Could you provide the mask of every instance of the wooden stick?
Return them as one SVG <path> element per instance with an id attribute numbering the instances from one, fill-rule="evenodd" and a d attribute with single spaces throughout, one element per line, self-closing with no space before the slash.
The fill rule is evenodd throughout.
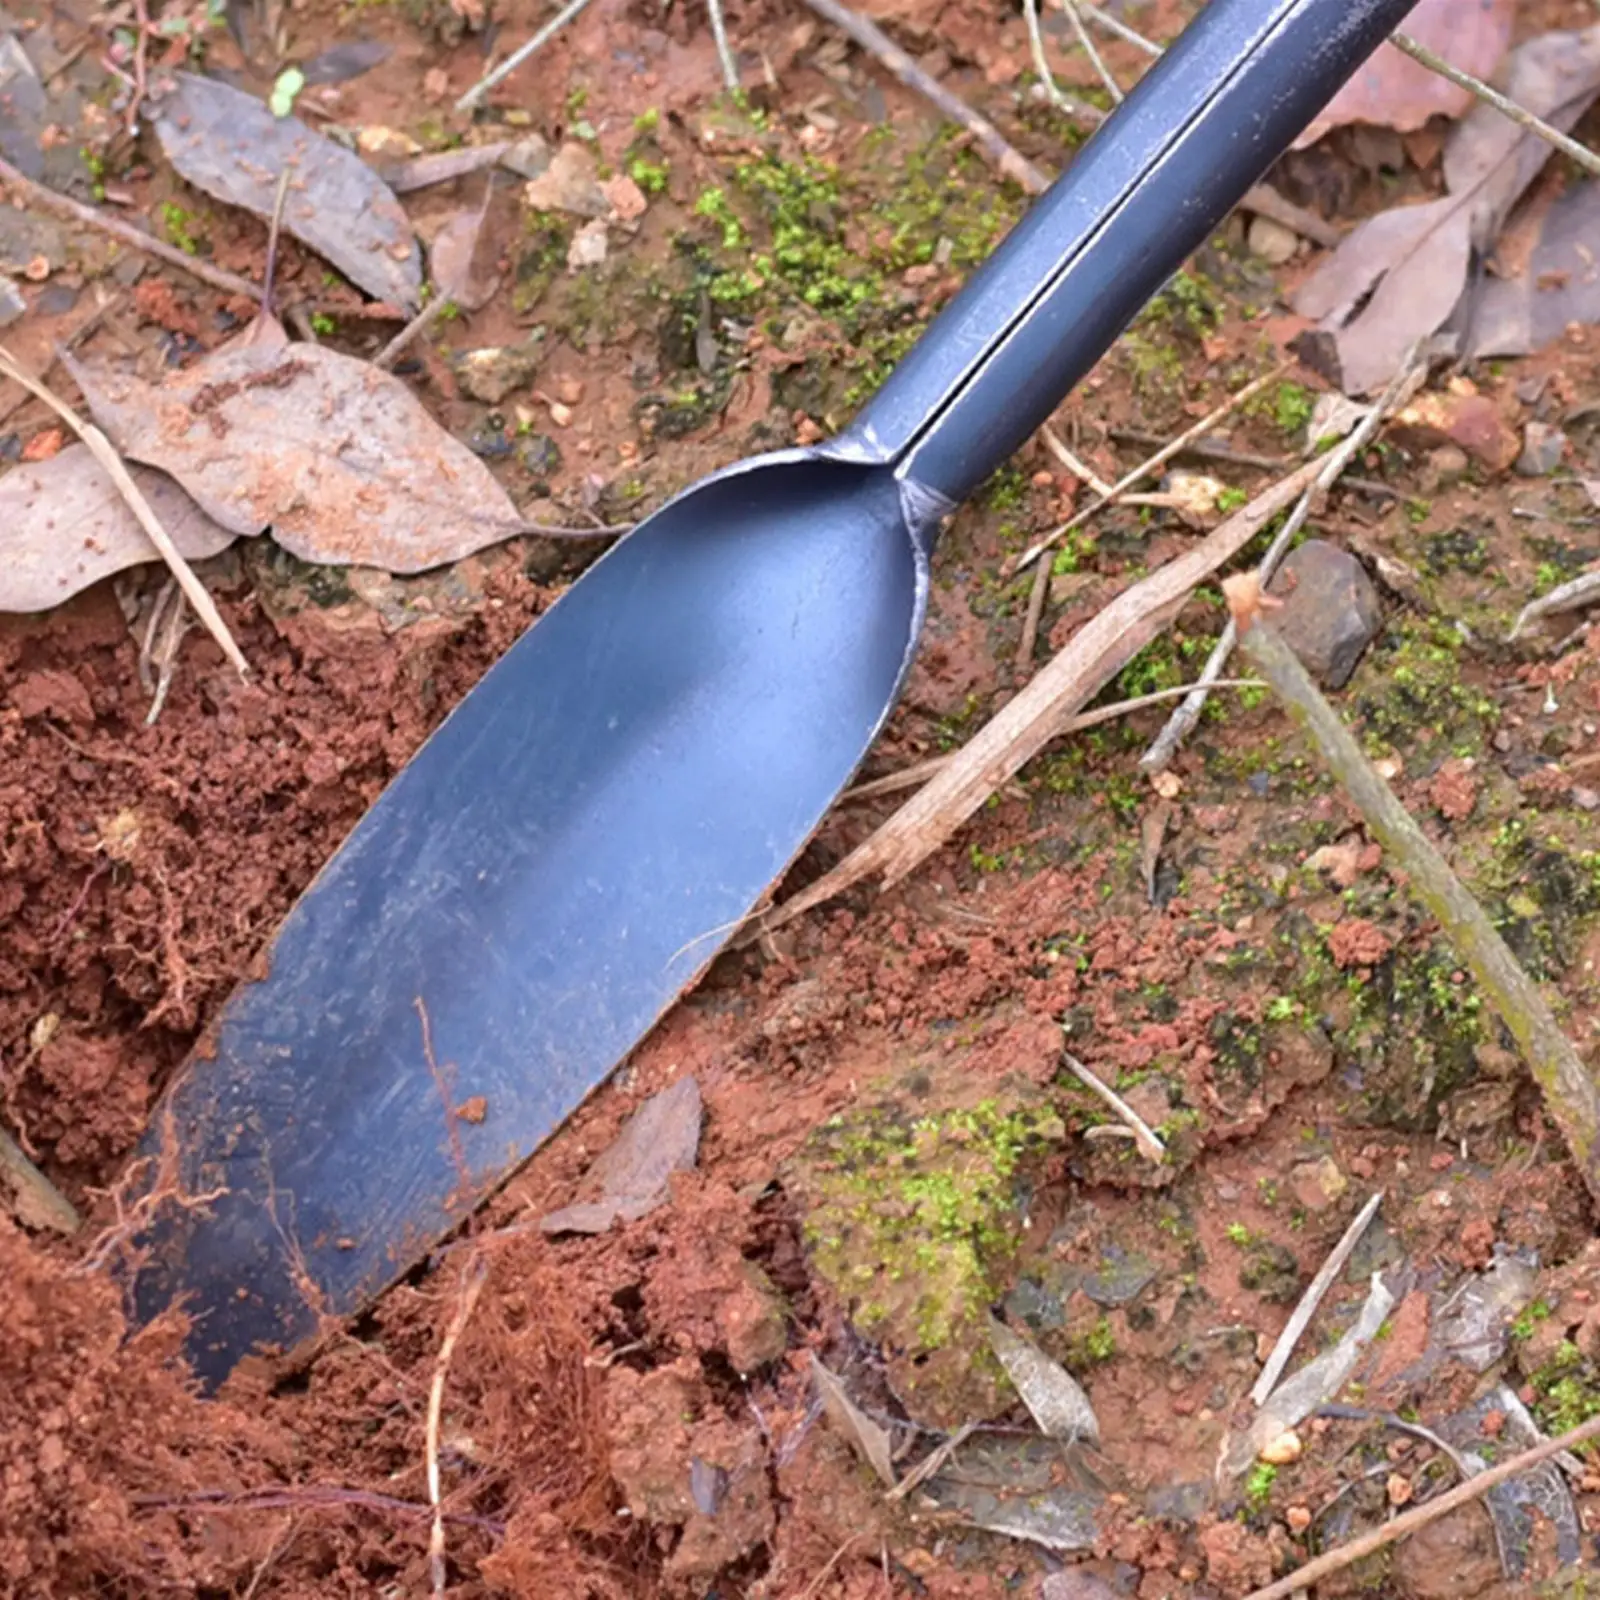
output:
<path id="1" fill-rule="evenodd" d="M 809 7 L 882 63 L 900 82 L 928 100 L 949 119 L 970 132 L 993 165 L 1032 195 L 1042 194 L 1051 184 L 1047 175 L 1018 152 L 994 125 L 923 70 L 874 23 L 837 0 L 805 0 Z"/>
<path id="2" fill-rule="evenodd" d="M 66 403 L 19 365 L 9 351 L 0 344 L 0 373 L 21 385 L 50 408 L 83 440 L 124 498 L 211 635 L 243 679 L 249 676 L 249 666 L 210 596 L 172 540 L 105 434 L 95 424 L 83 421 Z"/>
<path id="3" fill-rule="evenodd" d="M 1388 39 L 1390 44 L 1425 67 L 1471 93 L 1512 121 L 1568 156 L 1591 174 L 1600 175 L 1600 157 L 1579 143 L 1476 77 L 1458 68 L 1407 34 L 1395 31 Z"/>
<path id="4" fill-rule="evenodd" d="M 1538 990 L 1482 909 L 1362 751 L 1359 744 L 1280 634 L 1260 617 L 1262 611 L 1282 604 L 1265 597 L 1255 574 L 1239 574 L 1223 582 L 1243 648 L 1300 728 L 1312 738 L 1327 765 L 1389 857 L 1391 869 L 1405 873 L 1411 890 L 1436 918 L 1483 993 L 1515 1039 L 1594 1204 L 1600 1208 L 1600 1088 Z"/>
<path id="5" fill-rule="evenodd" d="M 253 301 L 261 295 L 261 287 L 247 279 L 213 266 L 96 209 L 79 202 L 29 178 L 9 162 L 0 157 L 0 180 L 21 194 L 24 199 L 39 208 L 101 231 L 146 254 L 153 256 L 226 293 L 241 295 Z"/>
<path id="6" fill-rule="evenodd" d="M 1487 1491 L 1566 1449 L 1600 1436 L 1600 1416 L 1596 1416 L 1556 1439 L 1551 1439 L 1494 1466 L 1420 1506 L 1413 1508 L 1373 1531 L 1316 1558 L 1281 1579 L 1252 1592 L 1244 1600 L 1283 1600 L 1309 1589 L 1311 1585 L 1355 1563 L 1484 1495 Z"/>

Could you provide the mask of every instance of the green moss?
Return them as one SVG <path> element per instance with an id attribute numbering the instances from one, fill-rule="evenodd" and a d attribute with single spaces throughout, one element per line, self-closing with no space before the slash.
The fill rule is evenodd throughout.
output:
<path id="1" fill-rule="evenodd" d="M 1281 431 L 1292 436 L 1299 436 L 1308 427 L 1314 411 L 1315 401 L 1313 395 L 1301 385 L 1284 381 L 1278 385 L 1273 396 L 1272 412 L 1274 421 Z"/>
<path id="2" fill-rule="evenodd" d="M 1544 1299 L 1538 1299 L 1525 1308 L 1513 1322 L 1509 1331 L 1512 1339 L 1521 1342 L 1531 1338 L 1537 1326 L 1551 1315 L 1553 1308 Z"/>
<path id="3" fill-rule="evenodd" d="M 1270 1500 L 1278 1474 L 1278 1467 L 1259 1461 L 1250 1471 L 1245 1482 L 1245 1499 L 1251 1509 L 1258 1512 L 1264 1509 Z"/>
<path id="4" fill-rule="evenodd" d="M 637 156 L 628 160 L 627 173 L 645 194 L 658 195 L 665 192 L 669 177 L 669 167 L 663 162 L 659 164 Z"/>
<path id="5" fill-rule="evenodd" d="M 910 1387 L 933 1391 L 931 1403 L 962 1387 L 975 1362 L 993 1383 L 984 1319 L 997 1298 L 1021 1240 L 1020 1182 L 1026 1160 L 1063 1136 L 1062 1123 L 1052 1110 L 1004 1109 L 992 1099 L 971 1107 L 911 1118 L 898 1108 L 860 1110 L 832 1119 L 815 1132 L 802 1153 L 795 1182 L 806 1206 L 803 1234 L 816 1270 L 849 1308 L 855 1325 L 896 1354 Z"/>
<path id="6" fill-rule="evenodd" d="M 1600 1413 L 1600 1372 L 1570 1340 L 1563 1340 L 1548 1361 L 1531 1375 L 1529 1381 L 1536 1397 L 1531 1410 L 1547 1434 L 1557 1435 L 1567 1432 Z"/>
<path id="7" fill-rule="evenodd" d="M 167 240 L 188 255 L 198 255 L 206 232 L 202 219 L 173 200 L 161 203 L 160 214 L 162 228 Z"/>

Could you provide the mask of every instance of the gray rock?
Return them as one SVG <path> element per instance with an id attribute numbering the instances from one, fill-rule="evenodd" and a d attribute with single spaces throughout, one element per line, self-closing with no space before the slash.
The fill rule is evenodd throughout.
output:
<path id="1" fill-rule="evenodd" d="M 1360 562 L 1341 547 L 1313 538 L 1290 552 L 1269 585 L 1269 593 L 1286 602 L 1277 617 L 1278 629 L 1307 669 L 1330 690 L 1344 687 L 1381 625 L 1381 609 L 1376 591 Z"/>
<path id="2" fill-rule="evenodd" d="M 27 313 L 27 304 L 15 279 L 0 273 L 0 329 L 9 326 L 17 321 Z"/>
<path id="3" fill-rule="evenodd" d="M 1158 1276 L 1158 1266 L 1145 1258 L 1125 1251 L 1113 1244 L 1105 1248 L 1097 1271 L 1086 1278 L 1081 1286 L 1085 1295 L 1097 1304 L 1108 1308 L 1121 1306 L 1130 1302 Z"/>
<path id="4" fill-rule="evenodd" d="M 1561 463 L 1567 442 L 1566 436 L 1558 427 L 1535 421 L 1527 424 L 1524 431 L 1522 451 L 1515 465 L 1518 474 L 1529 477 L 1542 477 L 1554 471 Z"/>
<path id="5" fill-rule="evenodd" d="M 1050 1574 L 1042 1580 L 1039 1591 L 1040 1600 L 1120 1600 L 1119 1592 L 1097 1574 L 1075 1567 Z"/>
<path id="6" fill-rule="evenodd" d="M 1214 1495 L 1213 1485 L 1207 1478 L 1165 1485 L 1153 1486 L 1145 1497 L 1145 1509 L 1151 1517 L 1179 1523 L 1194 1523 L 1210 1508 Z"/>
<path id="7" fill-rule="evenodd" d="M 1281 265 L 1293 258 L 1299 246 L 1299 238 L 1292 230 L 1269 218 L 1258 215 L 1252 219 L 1247 232 L 1247 243 L 1252 252 L 1271 265 Z"/>
<path id="8" fill-rule="evenodd" d="M 543 328 L 535 328 L 527 339 L 516 345 L 484 347 L 463 352 L 453 358 L 454 370 L 463 390 L 474 399 L 490 405 L 498 404 L 513 391 L 526 385 L 536 372 L 542 352 Z"/>

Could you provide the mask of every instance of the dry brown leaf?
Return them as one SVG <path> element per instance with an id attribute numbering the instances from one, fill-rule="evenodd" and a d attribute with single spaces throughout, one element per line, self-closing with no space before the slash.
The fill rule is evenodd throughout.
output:
<path id="1" fill-rule="evenodd" d="M 881 874 L 886 885 L 903 878 L 943 844 L 1000 787 L 1065 728 L 1072 716 L 1175 618 L 1196 585 L 1247 544 L 1273 515 L 1297 498 L 1324 468 L 1320 459 L 1303 465 L 1236 512 L 1197 545 L 1118 595 L 926 784 L 863 844 L 817 882 L 768 912 L 761 925 L 772 929 L 871 875 Z"/>
<path id="2" fill-rule="evenodd" d="M 457 560 L 526 528 L 508 496 L 477 457 L 438 426 L 401 381 L 360 360 L 309 343 L 280 348 L 245 343 L 217 351 L 155 387 L 136 377 L 89 370 L 69 356 L 62 356 L 98 422 L 123 454 L 169 472 L 220 525 L 246 535 L 270 526 L 277 542 L 307 561 L 415 573 Z"/>
<path id="3" fill-rule="evenodd" d="M 600 1198 L 571 1205 L 542 1217 L 540 1227 L 546 1233 L 600 1233 L 609 1228 L 614 1220 L 634 1221 L 665 1203 L 671 1173 L 693 1168 L 697 1159 L 703 1114 L 698 1082 L 692 1075 L 686 1075 L 645 1102 L 629 1120 L 611 1146 L 596 1159 L 588 1178 L 599 1185 Z"/>
<path id="4" fill-rule="evenodd" d="M 267 218 L 273 215 L 281 173 L 291 170 L 282 216 L 282 229 L 313 249 L 374 298 L 415 310 L 421 295 L 421 257 L 410 223 L 394 194 L 359 157 L 313 131 L 295 117 L 277 118 L 261 100 L 216 80 L 179 71 L 171 94 L 150 103 L 163 152 L 185 180 L 217 199 Z"/>
<path id="5" fill-rule="evenodd" d="M 483 203 L 476 207 L 466 207 L 452 213 L 437 230 L 429 247 L 429 267 L 435 288 L 449 300 L 467 311 L 481 310 L 499 289 L 500 279 L 493 271 L 484 226 L 490 191 L 486 190 Z"/>
<path id="6" fill-rule="evenodd" d="M 813 1352 L 812 1367 L 818 1394 L 830 1419 L 856 1451 L 874 1470 L 886 1486 L 893 1488 L 896 1482 L 889 1434 L 883 1427 L 863 1413 L 850 1398 L 841 1380 Z"/>
<path id="7" fill-rule="evenodd" d="M 1523 268 L 1515 277 L 1488 279 L 1473 312 L 1469 355 L 1478 358 L 1526 354 L 1544 347 L 1563 335 L 1570 324 L 1600 324 L 1600 182 L 1590 181 L 1574 186 L 1544 213 Z"/>
<path id="8" fill-rule="evenodd" d="M 161 559 L 128 503 L 85 444 L 75 442 L 44 462 L 20 465 L 0 479 L 0 612 L 40 612 L 60 604 L 85 588 L 128 567 Z M 131 473 L 185 559 L 194 561 L 218 554 L 232 543 L 237 534 L 216 524 L 167 474 L 141 467 Z"/>
<path id="9" fill-rule="evenodd" d="M 1419 129 L 1433 116 L 1457 117 L 1472 107 L 1473 95 L 1385 43 L 1372 54 L 1295 143 L 1294 148 L 1304 148 L 1340 125 L 1357 122 L 1391 127 L 1403 133 Z M 1420 0 L 1403 25 L 1405 32 L 1459 69 L 1485 80 L 1492 78 L 1510 43 L 1516 0 Z"/>
<path id="10" fill-rule="evenodd" d="M 1298 344 L 1301 357 L 1349 394 L 1371 394 L 1397 373 L 1411 343 L 1442 328 L 1461 297 L 1472 250 L 1489 248 L 1513 205 L 1549 159 L 1551 146 L 1481 103 L 1452 133 L 1444 153 L 1445 198 L 1382 212 L 1356 227 L 1303 286 L 1294 299 L 1294 311 L 1320 324 Z M 1515 101 L 1563 130 L 1571 128 L 1600 91 L 1600 27 L 1543 35 L 1518 48 L 1511 56 L 1507 92 Z"/>

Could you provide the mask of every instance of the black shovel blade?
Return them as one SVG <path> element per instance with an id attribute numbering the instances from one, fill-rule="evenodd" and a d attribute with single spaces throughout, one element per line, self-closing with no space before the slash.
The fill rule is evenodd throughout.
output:
<path id="1" fill-rule="evenodd" d="M 202 1381 L 215 1385 L 254 1346 L 287 1350 L 369 1301 L 469 1214 L 625 1058 L 792 861 L 865 754 L 894 700 L 922 622 L 927 560 L 906 525 L 893 473 L 791 453 L 731 470 L 666 506 L 593 567 L 498 663 L 405 768 L 294 907 L 269 948 L 267 976 L 240 986 L 151 1123 L 147 1170 L 205 1205 L 162 1204 L 134 1284 L 134 1313 L 143 1321 L 182 1296 L 195 1318 L 189 1352 Z"/>

